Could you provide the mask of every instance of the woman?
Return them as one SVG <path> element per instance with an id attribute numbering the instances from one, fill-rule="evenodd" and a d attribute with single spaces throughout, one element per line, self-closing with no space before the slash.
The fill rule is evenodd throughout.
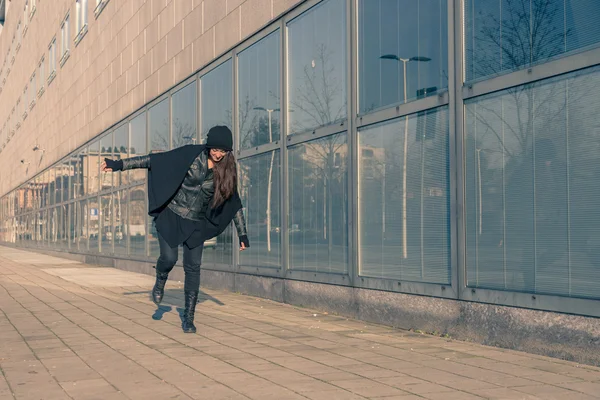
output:
<path id="1" fill-rule="evenodd" d="M 185 333 L 195 333 L 194 318 L 200 283 L 200 268 L 204 241 L 221 234 L 233 219 L 235 224 L 240 242 L 240 251 L 245 250 L 249 245 L 242 206 L 237 189 L 237 173 L 236 162 L 232 152 L 233 139 L 231 131 L 226 126 L 215 126 L 209 130 L 206 145 L 188 145 L 167 152 L 159 153 L 119 160 L 104 159 L 101 165 L 101 171 L 122 171 L 137 168 L 148 168 L 148 188 L 149 214 L 154 217 L 160 249 L 160 254 L 156 267 L 156 282 L 152 291 L 152 299 L 157 305 L 161 302 L 169 272 L 173 269 L 178 257 L 178 246 L 183 244 L 183 264 L 185 275 L 184 291 L 185 295 L 185 308 L 182 327 Z"/>

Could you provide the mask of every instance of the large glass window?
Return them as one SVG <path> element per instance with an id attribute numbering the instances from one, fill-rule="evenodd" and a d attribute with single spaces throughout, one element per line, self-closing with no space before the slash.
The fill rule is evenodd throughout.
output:
<path id="1" fill-rule="evenodd" d="M 195 81 L 173 94 L 172 99 L 172 148 L 177 148 L 189 144 L 193 144 L 197 143 L 197 90 L 196 82 Z"/>
<path id="2" fill-rule="evenodd" d="M 252 246 L 247 250 L 240 253 L 240 264 L 245 266 L 276 267 L 281 266 L 281 242 L 280 195 L 280 165 L 279 152 L 275 151 L 239 161 L 239 169 L 240 195 L 245 208 L 249 238 Z"/>
<path id="3" fill-rule="evenodd" d="M 115 129 L 113 136 L 114 141 L 112 150 L 113 156 L 115 160 L 126 159 L 129 155 L 129 128 L 128 124 L 122 124 L 121 126 Z M 130 171 L 121 171 L 123 172 L 113 174 L 114 186 L 117 187 L 123 185 L 129 184 L 129 175 Z"/>
<path id="4" fill-rule="evenodd" d="M 99 252 L 99 244 L 100 222 L 100 208 L 98 202 L 98 197 L 97 196 L 90 198 L 87 202 L 87 212 L 86 214 L 88 230 L 89 240 L 89 250 L 95 252 Z"/>
<path id="5" fill-rule="evenodd" d="M 280 45 L 280 34 L 278 30 L 240 53 L 238 57 L 239 111 L 238 120 L 240 136 L 240 148 L 245 149 L 265 144 L 278 140 L 280 136 L 280 60 L 281 56 Z"/>
<path id="6" fill-rule="evenodd" d="M 99 177 L 100 172 L 99 167 L 101 158 L 100 149 L 99 145 L 100 145 L 99 141 L 96 141 L 88 147 L 88 169 L 87 178 L 88 182 L 87 186 L 88 194 L 95 193 L 99 191 L 100 184 Z"/>
<path id="7" fill-rule="evenodd" d="M 370 127 L 359 132 L 359 201 L 360 275 L 388 279 L 446 284 L 450 282 L 449 170 L 448 109 L 445 107 Z"/>
<path id="8" fill-rule="evenodd" d="M 70 157 L 70 164 L 73 171 L 70 182 L 70 188 L 71 198 L 76 199 L 80 198 L 83 194 L 83 165 L 81 153 L 77 153 Z"/>
<path id="9" fill-rule="evenodd" d="M 73 225 L 72 246 L 73 249 L 77 249 L 81 251 L 87 251 L 87 236 L 86 213 L 87 209 L 85 205 L 87 201 L 77 201 L 73 204 L 72 227 Z"/>
<path id="10" fill-rule="evenodd" d="M 130 189 L 128 202 L 129 210 L 128 209 L 129 219 L 127 232 L 130 242 L 130 255 L 135 256 L 140 256 L 144 257 L 146 254 L 146 240 L 147 232 L 146 221 L 147 217 L 146 204 L 146 192 L 144 186 L 139 186 L 134 188 Z"/>
<path id="11" fill-rule="evenodd" d="M 346 0 L 326 0 L 288 23 L 289 110 L 289 133 L 308 131 L 316 127 L 332 124 L 346 118 L 347 112 L 347 93 L 346 22 Z"/>
<path id="12" fill-rule="evenodd" d="M 467 81 L 513 71 L 554 58 L 563 54 L 590 47 L 600 42 L 600 8 L 595 0 L 465 0 L 465 72 Z"/>
<path id="13" fill-rule="evenodd" d="M 228 266 L 233 264 L 233 247 L 232 242 L 233 228 L 233 224 L 230 224 L 221 235 L 217 236 L 216 242 L 206 242 L 204 247 L 202 259 L 203 265 L 226 265 Z"/>
<path id="14" fill-rule="evenodd" d="M 232 102 L 232 61 L 229 60 L 219 66 L 200 78 L 201 96 L 201 132 L 203 143 L 210 128 L 217 125 L 223 125 L 232 129 Z"/>
<path id="15" fill-rule="evenodd" d="M 597 211 L 597 200 L 600 195 L 600 178 L 596 172 L 600 159 L 600 138 L 597 134 L 597 111 L 600 105 L 595 88 L 600 84 L 600 68 L 593 68 L 543 82 L 522 86 L 468 101 L 466 105 L 466 191 L 467 277 L 469 286 L 562 295 L 599 298 L 598 285 L 600 281 L 598 234 L 600 215 Z"/>
<path id="16" fill-rule="evenodd" d="M 114 230 L 113 223 L 113 196 L 109 194 L 101 196 L 100 221 L 100 233 L 101 237 L 100 244 L 101 245 L 100 250 L 101 253 L 112 253 L 113 251 Z"/>
<path id="17" fill-rule="evenodd" d="M 169 130 L 169 99 L 166 99 L 149 109 L 149 121 L 150 143 L 151 152 L 155 153 L 158 152 L 168 151 L 170 147 Z"/>
<path id="18" fill-rule="evenodd" d="M 113 131 L 107 135 L 103 136 L 100 140 L 99 149 L 100 152 L 97 160 L 100 164 L 104 159 L 104 158 L 113 159 Z M 100 190 L 105 190 L 109 189 L 113 187 L 113 181 L 114 175 L 121 175 L 110 172 L 104 172 L 100 171 Z M 115 181 L 119 180 L 117 176 L 114 180 Z M 97 167 L 99 171 L 99 164 Z"/>
<path id="19" fill-rule="evenodd" d="M 359 0 L 359 111 L 364 113 L 387 106 L 405 102 L 428 96 L 448 87 L 448 45 L 447 0 Z"/>
<path id="20" fill-rule="evenodd" d="M 348 150 L 346 134 L 342 133 L 295 146 L 289 148 L 288 159 L 290 180 L 289 185 L 289 228 L 290 268 L 296 270 L 306 270 L 330 273 L 348 273 L 348 222 L 347 218 L 348 198 Z"/>
<path id="21" fill-rule="evenodd" d="M 115 254 L 127 255 L 127 227 L 128 205 L 128 195 L 129 191 L 125 190 L 121 190 L 116 192 L 113 197 L 114 205 L 114 217 L 113 221 L 114 231 L 113 233 L 114 249 Z"/>
<path id="22" fill-rule="evenodd" d="M 134 157 L 147 154 L 146 123 L 146 113 L 143 113 L 132 119 L 129 125 L 130 133 L 130 138 L 129 157 Z M 133 182 L 144 181 L 146 178 L 146 169 L 135 169 L 130 171 L 129 179 Z"/>

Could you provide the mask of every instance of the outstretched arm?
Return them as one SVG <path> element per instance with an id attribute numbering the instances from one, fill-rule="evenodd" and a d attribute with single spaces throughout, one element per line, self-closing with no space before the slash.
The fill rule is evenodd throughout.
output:
<path id="1" fill-rule="evenodd" d="M 235 215 L 233 219 L 237 232 L 240 242 L 240 250 L 242 251 L 246 249 L 246 248 L 250 246 L 247 234 L 246 224 L 243 209 L 240 208 Z"/>
<path id="2" fill-rule="evenodd" d="M 122 171 L 132 169 L 138 169 L 143 168 L 150 169 L 150 155 L 145 155 L 143 156 L 133 157 L 125 159 L 119 160 L 112 160 L 105 158 L 101 165 L 101 170 L 110 172 L 111 171 Z"/>

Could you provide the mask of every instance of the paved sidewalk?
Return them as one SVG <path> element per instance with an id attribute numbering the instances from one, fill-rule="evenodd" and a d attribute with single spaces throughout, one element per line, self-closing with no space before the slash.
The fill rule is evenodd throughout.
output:
<path id="1" fill-rule="evenodd" d="M 102 400 L 125 399 L 258 399 L 262 400 L 411 399 L 600 399 L 600 369 L 549 358 L 401 331 L 238 294 L 206 290 L 196 313 L 198 332 L 194 335 L 182 333 L 177 308 L 182 305 L 182 283 L 170 281 L 163 305 L 159 309 L 148 299 L 153 277 L 109 268 L 102 268 L 0 246 L 0 399 L 97 399 Z"/>

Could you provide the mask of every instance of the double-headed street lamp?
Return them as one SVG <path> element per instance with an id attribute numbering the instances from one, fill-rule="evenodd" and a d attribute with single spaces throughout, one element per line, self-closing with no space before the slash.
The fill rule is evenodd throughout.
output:
<path id="1" fill-rule="evenodd" d="M 403 169 L 403 201 L 402 205 L 403 209 L 402 236 L 403 258 L 407 258 L 407 181 L 407 163 L 408 141 L 408 114 L 405 117 L 404 142 Z M 432 60 L 430 58 L 418 56 L 409 58 L 400 58 L 399 56 L 392 54 L 387 54 L 380 57 L 380 59 L 397 61 L 403 63 L 403 78 L 404 100 L 405 104 L 407 101 L 407 63 L 411 61 L 416 62 L 427 62 Z"/>

